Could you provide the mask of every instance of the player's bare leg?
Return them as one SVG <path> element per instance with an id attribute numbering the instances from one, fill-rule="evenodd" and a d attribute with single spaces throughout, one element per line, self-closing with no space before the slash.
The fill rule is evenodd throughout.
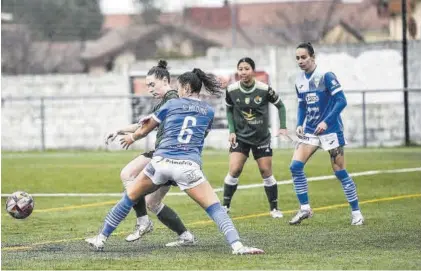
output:
<path id="1" fill-rule="evenodd" d="M 221 205 L 217 196 L 210 184 L 206 180 L 198 185 L 192 188 L 184 190 L 188 195 L 202 207 L 217 225 L 220 231 L 224 234 L 227 241 L 233 249 L 232 253 L 237 255 L 242 254 L 261 254 L 265 252 L 263 250 L 251 247 L 247 247 L 243 245 L 240 241 L 239 235 L 232 221 L 226 212 Z"/>
<path id="2" fill-rule="evenodd" d="M 224 180 L 224 187 L 223 206 L 228 213 L 232 198 L 237 189 L 239 179 L 238 179 L 243 169 L 245 163 L 248 157 L 242 153 L 238 152 L 231 152 L 229 160 L 229 171 L 227 175 Z"/>
<path id="3" fill-rule="evenodd" d="M 343 190 L 352 210 L 351 215 L 351 225 L 361 225 L 364 223 L 364 219 L 361 213 L 358 202 L 358 198 L 355 184 L 351 177 L 349 176 L 345 166 L 345 162 L 344 149 L 342 145 L 336 148 L 329 151 L 332 167 L 336 176 L 341 183 Z"/>
<path id="4" fill-rule="evenodd" d="M 265 192 L 267 196 L 269 204 L 270 215 L 274 218 L 282 218 L 283 216 L 282 212 L 278 208 L 278 189 L 277 182 L 272 173 L 272 156 L 262 157 L 256 160 L 261 176 L 262 176 Z"/>
<path id="5" fill-rule="evenodd" d="M 310 144 L 299 143 L 295 149 L 290 168 L 291 173 L 293 178 L 294 188 L 298 199 L 300 203 L 300 208 L 296 215 L 288 222 L 292 225 L 299 224 L 303 220 L 312 217 L 313 214 L 309 203 L 308 196 L 308 190 L 307 181 L 306 177 L 304 173 L 304 167 L 306 163 L 317 150 L 319 146 L 308 145 Z"/>

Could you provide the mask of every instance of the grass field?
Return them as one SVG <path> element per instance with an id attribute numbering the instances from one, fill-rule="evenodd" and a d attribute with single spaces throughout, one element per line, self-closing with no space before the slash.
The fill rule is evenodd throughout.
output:
<path id="1" fill-rule="evenodd" d="M 297 201 L 291 184 L 279 185 L 279 205 L 286 215 L 282 220 L 269 218 L 267 200 L 262 187 L 238 190 L 233 201 L 231 215 L 245 243 L 264 249 L 267 254 L 254 256 L 233 256 L 223 237 L 204 212 L 186 196 L 167 196 L 164 202 L 177 211 L 188 227 L 198 237 L 199 243 L 197 247 L 177 248 L 167 248 L 163 246 L 177 236 L 163 227 L 154 216 L 155 230 L 139 242 L 129 243 L 124 242 L 125 235 L 134 227 L 134 213 L 130 214 L 107 243 L 105 251 L 101 253 L 91 251 L 82 239 L 97 233 L 107 212 L 119 198 L 115 197 L 35 197 L 36 209 L 30 217 L 24 220 L 14 220 L 2 208 L 1 223 L 2 269 L 35 269 L 39 270 L 58 269 L 216 269 L 224 270 L 237 269 L 421 269 L 421 171 L 385 173 L 355 177 L 362 209 L 366 222 L 365 226 L 355 227 L 350 225 L 350 212 L 339 182 L 333 179 L 309 182 L 310 199 L 315 213 L 314 217 L 298 226 L 291 226 L 287 223 L 298 207 Z M 131 151 L 121 152 L 59 152 L 37 153 L 2 153 L 1 189 L 3 194 L 22 189 L 32 194 L 43 193 L 117 193 L 123 191 L 118 173 L 124 165 L 139 153 Z M 352 173 L 376 170 L 385 170 L 421 167 L 421 148 L 387 148 L 383 149 L 350 149 L 346 151 L 348 171 Z M 228 156 L 226 152 L 204 151 L 204 170 L 214 188 L 221 187 L 228 168 Z M 308 177 L 332 175 L 327 152 L 318 152 L 305 168 Z M 274 162 L 275 177 L 279 180 L 290 180 L 289 166 L 291 150 L 275 151 Z M 254 161 L 248 160 L 239 184 L 255 184 L 262 182 Z M 178 188 L 172 188 L 171 192 L 179 192 Z"/>

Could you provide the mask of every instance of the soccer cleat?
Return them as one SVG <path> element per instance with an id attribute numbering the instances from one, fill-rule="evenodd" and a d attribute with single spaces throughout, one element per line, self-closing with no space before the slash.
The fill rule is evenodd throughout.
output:
<path id="1" fill-rule="evenodd" d="M 144 235 L 148 233 L 153 231 L 153 222 L 150 220 L 148 220 L 148 222 L 144 224 L 137 224 L 135 227 L 135 228 L 134 232 L 127 236 L 125 240 L 128 242 L 132 242 L 137 240 L 141 238 Z"/>
<path id="2" fill-rule="evenodd" d="M 264 251 L 260 249 L 252 247 L 242 246 L 240 248 L 232 251 L 232 254 L 237 255 L 251 255 L 264 254 Z"/>
<path id="3" fill-rule="evenodd" d="M 293 225 L 300 224 L 302 220 L 310 218 L 313 216 L 313 213 L 311 209 L 306 209 L 304 210 L 300 209 L 297 213 L 289 222 L 290 225 Z"/>
<path id="4" fill-rule="evenodd" d="M 98 251 L 103 251 L 107 237 L 101 234 L 98 235 L 94 237 L 85 239 L 86 242 L 90 244 L 91 247 Z"/>
<path id="5" fill-rule="evenodd" d="M 222 206 L 222 207 L 226 212 L 228 215 L 230 212 L 230 208 L 226 206 Z"/>
<path id="6" fill-rule="evenodd" d="M 359 212 L 352 212 L 352 218 L 351 225 L 363 225 L 364 223 L 364 219 L 361 213 L 361 212 L 357 211 Z"/>
<path id="7" fill-rule="evenodd" d="M 180 235 L 176 241 L 172 242 L 166 244 L 166 247 L 172 247 L 189 246 L 193 246 L 197 244 L 197 241 L 194 235 L 188 231 L 186 231 Z"/>
<path id="8" fill-rule="evenodd" d="M 274 210 L 270 211 L 270 214 L 272 218 L 282 218 L 283 216 L 283 214 L 280 210 L 276 209 L 272 209 Z"/>

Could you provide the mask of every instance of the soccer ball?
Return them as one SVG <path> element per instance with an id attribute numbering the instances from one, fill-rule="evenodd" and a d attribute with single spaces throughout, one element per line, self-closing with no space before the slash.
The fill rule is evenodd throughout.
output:
<path id="1" fill-rule="evenodd" d="M 7 199 L 6 204 L 6 209 L 9 214 L 13 217 L 17 219 L 23 219 L 28 217 L 32 212 L 34 208 L 34 201 L 32 197 L 32 196 L 25 192 L 21 191 L 16 191 L 18 192 L 15 192 Z"/>

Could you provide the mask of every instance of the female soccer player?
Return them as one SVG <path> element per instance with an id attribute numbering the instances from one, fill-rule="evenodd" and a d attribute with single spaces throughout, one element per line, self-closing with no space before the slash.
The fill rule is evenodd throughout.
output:
<path id="1" fill-rule="evenodd" d="M 154 191 L 169 180 L 176 181 L 181 190 L 185 191 L 193 200 L 199 204 L 216 223 L 233 250 L 233 254 L 262 254 L 262 250 L 245 246 L 240 242 L 238 233 L 231 220 L 221 205 L 217 196 L 201 170 L 201 154 L 205 138 L 211 127 L 214 116 L 214 109 L 207 103 L 198 98 L 203 84 L 207 91 L 213 94 L 219 93 L 220 84 L 214 76 L 205 73 L 199 69 L 194 70 L 183 74 L 178 79 L 178 93 L 181 98 L 170 100 L 157 111 L 153 113 L 151 118 L 140 128 L 133 133 L 121 139 L 123 147 L 128 147 L 137 139 L 143 138 L 156 127 L 163 123 L 163 135 L 154 153 L 152 160 L 139 175 L 135 178 L 134 183 L 127 188 L 127 192 L 108 214 L 105 220 L 101 233 L 95 237 L 86 239 L 89 244 L 98 250 L 102 250 L 107 239 L 117 226 L 127 215 L 138 198 Z"/>
<path id="2" fill-rule="evenodd" d="M 170 229 L 178 234 L 178 240 L 167 244 L 167 246 L 175 246 L 192 245 L 196 244 L 196 240 L 192 233 L 189 232 L 177 214 L 170 208 L 161 202 L 170 189 L 170 184 L 160 187 L 157 191 L 139 199 L 133 207 L 136 213 L 137 221 L 134 232 L 127 236 L 126 241 L 131 242 L 139 239 L 145 234 L 153 230 L 153 224 L 147 214 L 146 207 L 157 216 L 160 221 Z M 171 90 L 170 81 L 170 75 L 167 66 L 166 60 L 160 60 L 157 66 L 152 67 L 147 73 L 146 82 L 149 93 L 156 99 L 160 100 L 158 104 L 154 106 L 152 112 L 159 110 L 166 102 L 172 99 L 178 98 L 177 90 Z M 125 188 L 132 183 L 135 178 L 151 160 L 154 151 L 150 151 L 142 154 L 134 159 L 125 166 L 121 172 L 120 176 Z M 133 133 L 142 124 L 142 120 L 138 124 L 134 124 L 112 133 L 107 136 L 106 143 L 115 139 L 117 135 L 122 135 L 126 133 Z M 159 126 L 157 134 L 156 146 L 162 138 L 163 129 Z"/>
<path id="3" fill-rule="evenodd" d="M 309 43 L 300 43 L 296 50 L 296 60 L 298 65 L 302 71 L 297 75 L 295 85 L 298 98 L 298 111 L 296 132 L 300 141 L 294 152 L 290 168 L 292 174 L 294 186 L 300 205 L 300 209 L 296 215 L 289 221 L 291 225 L 298 224 L 303 220 L 312 216 L 312 211 L 309 204 L 307 182 L 304 172 L 304 166 L 311 156 L 320 148 L 329 152 L 334 173 L 341 183 L 345 194 L 352 210 L 351 225 L 362 225 L 364 220 L 359 207 L 356 187 L 353 180 L 348 174 L 345 168 L 344 147 L 346 143 L 343 133 L 343 126 L 340 114 L 347 104 L 342 88 L 335 75 L 331 72 L 324 70 L 316 65 L 314 47 Z M 303 127 L 305 120 L 305 129 Z"/>
<path id="4" fill-rule="evenodd" d="M 229 128 L 230 156 L 229 171 L 224 180 L 224 200 L 223 204 L 228 213 L 232 198 L 236 190 L 243 167 L 249 155 L 251 149 L 258 166 L 263 182 L 266 194 L 269 202 L 270 214 L 273 218 L 279 218 L 284 216 L 278 208 L 278 193 L 276 180 L 272 174 L 272 150 L 270 145 L 271 137 L 269 130 L 269 103 L 272 103 L 278 109 L 280 121 L 280 129 L 277 135 L 287 136 L 285 107 L 280 98 L 271 87 L 262 82 L 255 80 L 254 76 L 255 64 L 251 58 L 246 57 L 239 60 L 237 66 L 237 70 L 240 80 L 228 86 L 226 93 L 227 116 Z"/>

